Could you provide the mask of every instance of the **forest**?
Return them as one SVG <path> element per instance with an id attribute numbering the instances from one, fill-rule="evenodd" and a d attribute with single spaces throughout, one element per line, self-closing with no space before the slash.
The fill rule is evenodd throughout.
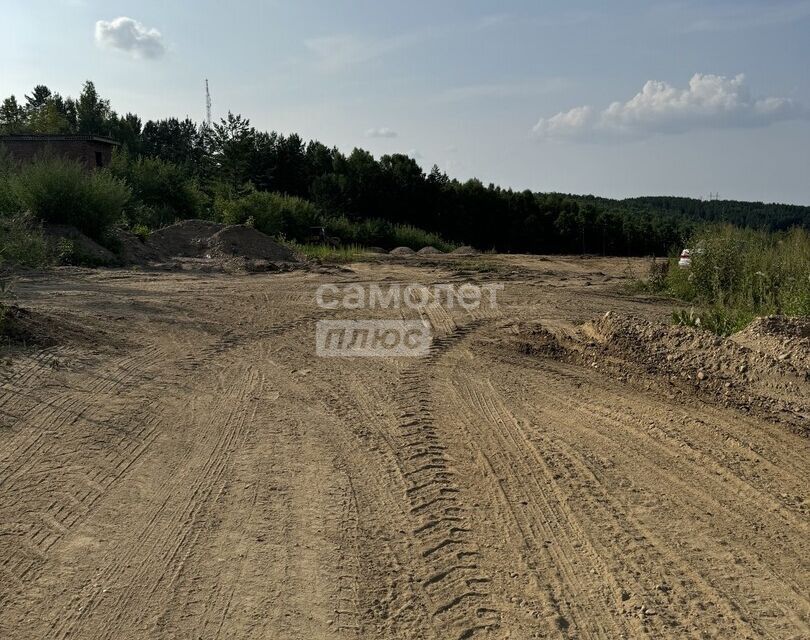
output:
<path id="1" fill-rule="evenodd" d="M 178 118 L 144 121 L 134 113 L 118 114 L 98 92 L 93 82 L 87 81 L 77 98 L 64 97 L 40 84 L 20 100 L 10 95 L 0 105 L 0 134 L 93 134 L 111 137 L 119 142 L 107 183 L 118 195 L 103 201 L 116 209 L 101 218 L 145 231 L 191 217 L 253 223 L 262 230 L 300 241 L 310 224 L 322 224 L 341 241 L 384 246 L 394 243 L 393 228 L 418 228 L 451 242 L 504 252 L 551 253 L 587 253 L 611 255 L 667 255 L 703 224 L 723 222 L 765 231 L 785 230 L 795 226 L 810 228 L 810 207 L 791 205 L 668 197 L 647 197 L 616 200 L 587 195 L 517 191 L 472 179 L 460 182 L 434 166 L 427 172 L 407 154 L 375 156 L 359 147 L 346 154 L 319 141 L 302 139 L 299 135 L 257 130 L 245 116 L 231 113 L 211 125 Z M 6 215 L 26 207 L 17 190 L 0 186 L 0 213 Z M 70 173 L 53 160 L 35 179 L 48 171 Z M 15 170 L 0 154 L 0 171 L 10 176 Z"/>

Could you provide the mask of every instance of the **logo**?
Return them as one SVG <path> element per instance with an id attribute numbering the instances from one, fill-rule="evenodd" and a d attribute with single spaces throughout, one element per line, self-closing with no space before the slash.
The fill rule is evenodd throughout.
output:
<path id="1" fill-rule="evenodd" d="M 322 357 L 419 357 L 427 354 L 432 342 L 431 326 L 420 320 L 323 320 L 316 323 L 316 355 Z"/>

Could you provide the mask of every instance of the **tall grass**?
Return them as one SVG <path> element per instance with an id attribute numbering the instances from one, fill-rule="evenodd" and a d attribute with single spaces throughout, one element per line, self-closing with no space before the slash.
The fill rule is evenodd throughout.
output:
<path id="1" fill-rule="evenodd" d="M 360 260 L 369 255 L 361 245 L 343 245 L 335 247 L 329 245 L 289 242 L 285 243 L 295 252 L 304 257 L 310 259 L 328 262 L 352 262 Z"/>
<path id="2" fill-rule="evenodd" d="M 690 240 L 691 258 L 691 269 L 677 268 L 677 257 L 671 258 L 670 267 L 662 283 L 662 289 L 668 294 L 698 307 L 699 311 L 691 314 L 679 312 L 675 320 L 683 324 L 697 323 L 712 328 L 719 333 L 729 333 L 742 327 L 753 317 L 761 315 L 782 314 L 791 316 L 810 315 L 810 233 L 801 227 L 782 233 L 770 233 L 726 226 L 704 228 Z"/>

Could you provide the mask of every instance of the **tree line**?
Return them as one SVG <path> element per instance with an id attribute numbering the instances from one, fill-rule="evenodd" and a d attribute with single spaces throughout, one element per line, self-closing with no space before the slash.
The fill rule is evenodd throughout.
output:
<path id="1" fill-rule="evenodd" d="M 404 154 L 386 154 L 378 158 L 358 147 L 348 154 L 315 140 L 305 141 L 299 135 L 256 130 L 245 117 L 231 113 L 209 126 L 187 119 L 169 118 L 144 122 L 135 113 L 117 114 L 88 80 L 77 99 L 63 97 L 40 84 L 20 102 L 12 95 L 0 104 L 0 133 L 79 133 L 109 136 L 122 144 L 112 170 L 130 184 L 134 194 L 129 213 L 131 220 L 153 227 L 190 217 L 216 217 L 216 212 L 256 192 L 273 192 L 306 200 L 326 218 L 358 223 L 381 220 L 391 224 L 414 226 L 440 235 L 450 241 L 503 252 L 565 253 L 596 253 L 618 255 L 661 255 L 680 244 L 703 222 L 727 222 L 771 231 L 797 225 L 810 228 L 810 207 L 729 201 L 703 201 L 686 198 L 653 197 L 622 200 L 506 189 L 474 179 L 459 182 L 434 166 L 426 173 L 414 159 Z"/>

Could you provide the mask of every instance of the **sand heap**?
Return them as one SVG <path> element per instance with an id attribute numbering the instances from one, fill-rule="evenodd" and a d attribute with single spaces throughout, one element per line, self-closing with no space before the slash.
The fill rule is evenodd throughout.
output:
<path id="1" fill-rule="evenodd" d="M 269 236 L 251 227 L 243 225 L 232 225 L 219 230 L 207 239 L 207 253 L 210 257 L 229 258 L 236 257 L 277 262 L 293 262 L 297 261 L 295 254 L 289 249 L 276 242 Z"/>
<path id="2" fill-rule="evenodd" d="M 207 244 L 209 237 L 223 229 L 224 225 L 218 223 L 202 220 L 190 219 L 159 229 L 150 233 L 145 243 L 148 249 L 154 253 L 159 259 L 168 259 L 178 257 L 203 257 L 207 251 Z"/>
<path id="3" fill-rule="evenodd" d="M 452 251 L 453 254 L 458 255 L 476 255 L 478 252 L 474 247 L 466 245 L 457 248 Z"/>
<path id="4" fill-rule="evenodd" d="M 119 228 L 114 231 L 114 236 L 119 246 L 118 253 L 123 264 L 127 265 L 138 264 L 143 265 L 153 262 L 160 261 L 161 257 L 153 247 L 147 245 L 145 241 L 135 234 L 125 229 Z"/>
<path id="5" fill-rule="evenodd" d="M 298 258 L 291 250 L 275 241 L 269 236 L 251 227 L 240 225 L 226 226 L 218 223 L 202 220 L 185 220 L 152 232 L 144 242 L 132 233 L 121 230 L 117 233 L 121 248 L 121 258 L 126 264 L 147 265 L 194 270 L 255 271 L 277 270 L 290 263 L 300 262 Z"/>
<path id="6" fill-rule="evenodd" d="M 422 255 L 430 255 L 443 254 L 440 250 L 432 246 L 426 246 L 417 251 L 417 254 Z"/>
<path id="7" fill-rule="evenodd" d="M 405 256 L 414 255 L 414 250 L 409 247 L 401 246 L 390 251 L 390 254 L 396 256 Z"/>

